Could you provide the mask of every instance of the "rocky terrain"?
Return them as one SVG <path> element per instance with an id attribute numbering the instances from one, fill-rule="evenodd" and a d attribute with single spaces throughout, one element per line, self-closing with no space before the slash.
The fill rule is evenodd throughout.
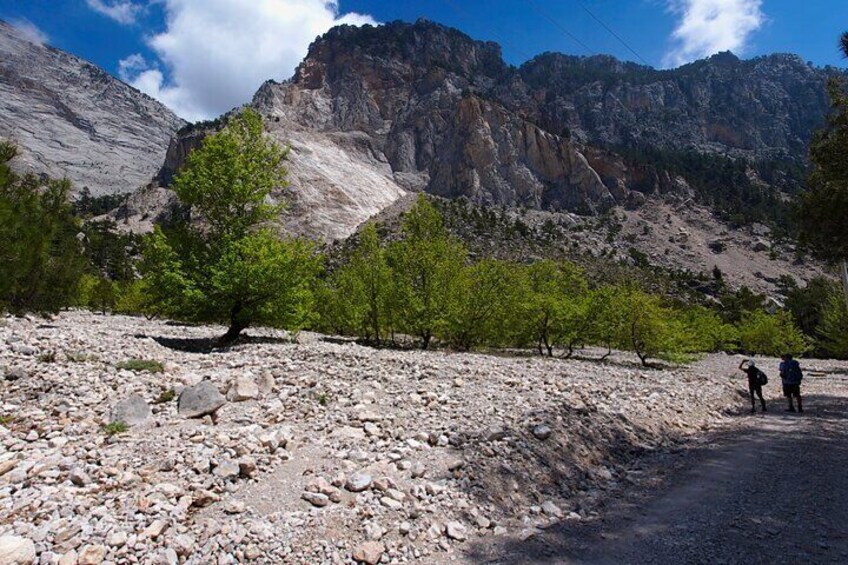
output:
<path id="1" fill-rule="evenodd" d="M 18 145 L 22 155 L 13 163 L 20 171 L 71 179 L 75 192 L 87 187 L 92 195 L 118 194 L 131 192 L 148 183 L 162 165 L 170 139 L 185 122 L 160 103 L 118 80 L 99 68 L 66 52 L 48 46 L 33 43 L 13 27 L 0 20 L 0 138 L 10 139 Z"/>
<path id="2" fill-rule="evenodd" d="M 590 523 L 602 517 L 607 501 L 651 481 L 642 467 L 643 456 L 697 442 L 710 431 L 733 429 L 746 405 L 735 369 L 737 357 L 713 355 L 689 367 L 647 370 L 622 354 L 605 363 L 589 360 L 548 360 L 532 357 L 375 350 L 306 333 L 294 339 L 280 331 L 252 330 L 248 339 L 230 349 L 208 352 L 208 344 L 223 328 L 184 326 L 134 318 L 67 312 L 49 321 L 32 318 L 4 318 L 0 324 L 0 390 L 0 553 L 22 556 L 18 563 L 83 564 L 116 563 L 475 563 L 473 547 L 531 539 L 560 524 Z M 808 375 L 846 370 L 842 363 L 807 361 Z M 126 364 L 133 359 L 160 362 L 161 368 L 149 363 Z"/>
<path id="3" fill-rule="evenodd" d="M 728 52 L 672 70 L 660 71 L 605 57 L 580 58 L 546 53 L 515 69 L 504 62 L 498 44 L 476 41 L 458 31 L 423 20 L 412 24 L 396 22 L 376 27 L 339 26 L 315 41 L 291 80 L 266 82 L 251 102 L 266 118 L 273 136 L 292 146 L 290 198 L 293 204 L 284 219 L 287 230 L 329 240 L 344 238 L 367 218 L 388 207 L 409 192 L 422 191 L 448 198 L 464 197 L 476 204 L 595 214 L 615 206 L 637 208 L 649 197 L 668 193 L 695 194 L 708 201 L 713 191 L 741 191 L 771 194 L 775 206 L 803 185 L 807 144 L 814 129 L 822 124 L 828 108 L 825 82 L 839 71 L 812 67 L 792 55 L 774 55 L 743 62 Z M 674 160 L 704 154 L 745 161 L 738 177 L 725 179 L 732 186 L 701 187 L 710 174 Z M 172 144 L 158 180 L 165 187 L 188 153 L 218 122 L 185 129 Z M 712 194 L 718 201 L 734 199 L 726 194 Z"/>

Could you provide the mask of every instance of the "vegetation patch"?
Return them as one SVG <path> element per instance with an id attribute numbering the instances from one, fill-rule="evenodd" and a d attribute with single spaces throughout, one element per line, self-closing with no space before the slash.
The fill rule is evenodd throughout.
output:
<path id="1" fill-rule="evenodd" d="M 105 434 L 110 437 L 124 433 L 128 431 L 129 427 L 126 423 L 122 422 L 112 422 L 103 426 L 102 429 Z"/>
<path id="2" fill-rule="evenodd" d="M 159 397 L 153 402 L 156 404 L 162 404 L 167 403 L 173 401 L 176 396 L 176 391 L 172 388 L 160 393 Z"/>
<path id="3" fill-rule="evenodd" d="M 117 364 L 116 367 L 121 370 L 127 370 L 141 372 L 160 373 L 164 371 L 164 365 L 160 362 L 155 360 L 135 359 L 129 359 L 131 360 L 124 361 Z"/>
<path id="4" fill-rule="evenodd" d="M 48 351 L 38 355 L 37 360 L 41 363 L 55 363 L 57 360 L 57 356 L 55 351 Z"/>

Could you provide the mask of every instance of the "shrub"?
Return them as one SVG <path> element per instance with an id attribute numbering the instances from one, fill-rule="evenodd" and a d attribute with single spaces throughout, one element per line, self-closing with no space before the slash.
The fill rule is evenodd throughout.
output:
<path id="1" fill-rule="evenodd" d="M 39 354 L 37 358 L 39 362 L 44 363 L 55 363 L 57 360 L 57 355 L 55 351 L 50 351 L 40 354 Z"/>
<path id="2" fill-rule="evenodd" d="M 95 361 L 99 358 L 95 355 L 91 354 L 87 354 L 83 352 L 79 351 L 65 353 L 66 358 L 69 362 L 78 363 L 82 363 L 90 361 Z"/>
<path id="3" fill-rule="evenodd" d="M 170 402 L 176 397 L 176 392 L 173 388 L 160 392 L 159 397 L 155 400 L 154 404 L 162 404 Z"/>

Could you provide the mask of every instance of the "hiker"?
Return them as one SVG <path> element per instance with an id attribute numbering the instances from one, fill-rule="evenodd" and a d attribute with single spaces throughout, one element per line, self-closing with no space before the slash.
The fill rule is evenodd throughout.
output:
<path id="1" fill-rule="evenodd" d="M 794 360 L 792 355 L 788 353 L 782 356 L 783 361 L 780 364 L 779 368 L 783 386 L 783 392 L 788 401 L 788 407 L 785 411 L 796 412 L 793 402 L 793 397 L 797 398 L 797 412 L 803 412 L 802 403 L 800 392 L 800 387 L 803 375 L 800 365 L 797 360 Z"/>
<path id="2" fill-rule="evenodd" d="M 747 374 L 748 378 L 748 384 L 751 403 L 751 413 L 755 413 L 755 393 L 761 403 L 763 412 L 766 412 L 766 404 L 762 392 L 762 386 L 768 383 L 768 379 L 764 372 L 759 369 L 755 364 L 754 360 L 743 360 L 740 364 L 739 369 Z"/>

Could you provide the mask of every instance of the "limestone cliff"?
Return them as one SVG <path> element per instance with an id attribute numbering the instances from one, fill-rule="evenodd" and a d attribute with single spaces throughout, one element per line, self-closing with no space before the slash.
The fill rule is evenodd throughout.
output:
<path id="1" fill-rule="evenodd" d="M 0 137 L 10 139 L 18 145 L 21 155 L 13 163 L 19 170 L 71 179 L 76 192 L 87 186 L 93 195 L 127 193 L 147 184 L 162 164 L 169 140 L 184 123 L 163 105 L 120 81 L 93 65 L 61 50 L 31 42 L 12 26 L 0 21 Z"/>

